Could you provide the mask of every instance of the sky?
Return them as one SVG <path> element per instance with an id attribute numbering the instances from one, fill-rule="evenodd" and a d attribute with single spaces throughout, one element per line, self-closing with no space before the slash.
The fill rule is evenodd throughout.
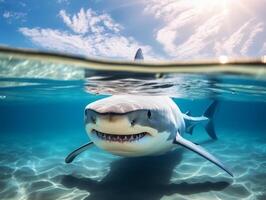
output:
<path id="1" fill-rule="evenodd" d="M 132 59 L 137 49 L 142 48 L 145 59 L 166 60 L 184 60 L 213 58 L 222 56 L 237 57 L 257 57 L 266 55 L 266 23 L 265 0 L 137 0 L 48 0 L 44 1 L 24 0 L 0 0 L 0 45 L 12 47 L 27 48 L 101 58 L 124 59 Z"/>

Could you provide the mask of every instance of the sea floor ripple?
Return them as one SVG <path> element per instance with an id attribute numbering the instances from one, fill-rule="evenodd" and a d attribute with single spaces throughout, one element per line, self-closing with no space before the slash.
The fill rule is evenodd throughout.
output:
<path id="1" fill-rule="evenodd" d="M 251 200 L 256 199 L 261 200 L 266 199 L 266 144 L 266 139 L 251 137 L 239 137 L 240 133 L 231 133 L 230 137 L 222 138 L 215 142 L 209 141 L 201 142 L 204 147 L 214 154 L 227 165 L 231 168 L 234 174 L 233 178 L 229 176 L 211 163 L 192 153 L 181 148 L 162 156 L 133 158 L 120 158 L 93 147 L 75 160 L 72 164 L 64 164 L 64 158 L 69 152 L 79 145 L 73 138 L 49 140 L 17 140 L 5 139 L 0 145 L 0 199 L 40 200 L 69 199 L 78 200 L 82 199 L 91 200 L 103 200 L 107 199 L 124 200 L 160 200 L 187 199 L 192 200 L 209 199 L 213 200 L 224 199 L 229 200 L 242 199 Z"/>

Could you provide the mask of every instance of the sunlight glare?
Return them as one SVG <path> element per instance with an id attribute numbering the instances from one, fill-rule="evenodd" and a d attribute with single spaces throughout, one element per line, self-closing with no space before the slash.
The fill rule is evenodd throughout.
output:
<path id="1" fill-rule="evenodd" d="M 210 5 L 225 6 L 228 2 L 228 0 L 191 0 L 191 3 L 196 6 L 206 6 Z"/>
<path id="2" fill-rule="evenodd" d="M 226 64 L 228 61 L 228 57 L 223 55 L 219 57 L 219 62 L 222 64 Z"/>
<path id="3" fill-rule="evenodd" d="M 191 6 L 198 7 L 205 9 L 208 8 L 213 7 L 217 8 L 221 10 L 226 10 L 228 6 L 229 3 L 228 0 L 191 0 L 191 2 L 189 2 L 193 5 Z"/>

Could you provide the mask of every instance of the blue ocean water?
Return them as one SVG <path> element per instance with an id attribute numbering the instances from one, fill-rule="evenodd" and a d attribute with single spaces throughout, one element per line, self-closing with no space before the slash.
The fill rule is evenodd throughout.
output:
<path id="1" fill-rule="evenodd" d="M 84 109 L 87 104 L 107 96 L 86 93 L 84 89 L 86 82 L 82 81 L 62 81 L 19 79 L 10 79 L 2 78 L 0 92 L 0 195 L 0 199 L 25 199 L 29 200 L 76 199 L 96 200 L 109 199 L 142 199 L 156 200 L 163 199 L 256 199 L 262 200 L 266 198 L 266 117 L 266 103 L 264 99 L 259 100 L 251 95 L 246 99 L 220 99 L 218 109 L 215 115 L 215 126 L 219 139 L 215 141 L 210 140 L 202 126 L 197 126 L 192 135 L 185 136 L 192 141 L 200 144 L 224 162 L 234 172 L 234 177 L 229 176 L 210 162 L 187 150 L 180 148 L 173 152 L 160 156 L 153 157 L 125 158 L 115 156 L 95 147 L 82 154 L 72 164 L 66 164 L 64 160 L 67 154 L 89 140 L 84 128 Z M 210 98 L 173 98 L 183 112 L 190 110 L 194 116 L 201 115 L 211 102 Z"/>
<path id="2" fill-rule="evenodd" d="M 66 56 L 6 49 L 1 49 L 0 60 L 0 199 L 9 200 L 17 199 L 24 200 L 52 200 L 57 199 L 66 200 L 104 200 L 108 199 L 123 200 L 165 200 L 184 199 L 207 200 L 266 199 L 266 95 L 265 64 L 261 63 L 257 67 L 255 63 L 230 65 L 187 66 L 166 64 L 168 70 L 182 70 L 187 69 L 187 73 L 150 73 L 151 69 L 158 70 L 158 66 L 145 66 L 141 63 L 107 63 L 103 61 L 89 60 Z M 89 141 L 84 125 L 84 108 L 88 104 L 111 95 L 129 93 L 135 95 L 142 95 L 145 102 L 145 95 L 166 95 L 172 97 L 183 113 L 190 111 L 193 116 L 201 116 L 214 99 L 218 101 L 218 107 L 213 120 L 218 139 L 214 141 L 210 139 L 203 126 L 199 125 L 195 127 L 192 135 L 186 134 L 185 138 L 202 146 L 221 160 L 233 173 L 234 177 L 230 176 L 213 164 L 192 152 L 180 147 L 173 151 L 160 156 L 129 158 L 115 156 L 96 147 L 93 147 L 80 155 L 70 164 L 65 164 L 65 157 L 72 151 Z M 99 69 L 99 63 L 109 67 L 110 71 Z M 123 71 L 118 71 L 111 68 L 117 65 L 124 67 Z M 136 67 L 140 72 L 131 71 Z M 203 70 L 199 72 L 198 67 Z"/>

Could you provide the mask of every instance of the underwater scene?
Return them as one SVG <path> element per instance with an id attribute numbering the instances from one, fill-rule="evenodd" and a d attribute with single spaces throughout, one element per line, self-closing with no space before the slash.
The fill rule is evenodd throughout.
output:
<path id="1" fill-rule="evenodd" d="M 152 64 L 147 65 L 141 62 L 124 62 L 120 63 L 85 59 L 60 55 L 8 49 L 1 49 L 0 64 L 0 199 L 41 200 L 67 199 L 102 200 L 108 199 L 123 200 L 172 200 L 176 199 L 185 200 L 219 199 L 231 200 L 242 199 L 251 200 L 255 199 L 262 200 L 266 199 L 266 70 L 264 62 L 236 63 L 210 63 L 196 64 L 160 63 L 166 66 L 154 73 L 158 67 Z M 161 154 L 132 157 L 115 155 L 95 145 L 87 149 L 71 162 L 66 163 L 65 159 L 72 151 L 91 141 L 86 130 L 88 121 L 86 105 L 118 94 L 130 99 L 141 98 L 144 106 L 150 107 L 158 96 L 169 96 L 179 108 L 185 118 L 206 116 L 211 105 L 216 101 L 215 112 L 211 115 L 212 129 L 205 128 L 205 124 L 194 124 L 182 134 L 183 139 L 192 143 L 175 143 L 176 137 L 166 139 L 177 147 Z M 137 140 L 115 139 L 107 139 L 106 143 L 117 142 L 123 144 L 141 141 L 142 134 Z M 167 113 L 157 113 L 160 117 L 151 129 L 164 122 Z M 208 153 L 199 155 L 193 147 L 203 147 Z M 109 101 L 101 103 L 98 109 L 109 108 Z M 161 146 L 159 142 L 146 149 L 147 152 L 156 147 Z M 156 117 L 153 111 L 147 114 L 148 118 Z M 96 131 L 98 136 L 105 137 L 103 133 Z M 165 106 L 163 100 L 158 106 Z M 97 119 L 90 118 L 92 124 Z M 224 71 L 219 71 L 222 65 Z M 115 68 L 118 64 L 122 68 Z M 163 125 L 159 126 L 159 133 Z M 209 153 L 215 156 L 210 158 Z M 213 137 L 214 129 L 216 138 Z"/>

